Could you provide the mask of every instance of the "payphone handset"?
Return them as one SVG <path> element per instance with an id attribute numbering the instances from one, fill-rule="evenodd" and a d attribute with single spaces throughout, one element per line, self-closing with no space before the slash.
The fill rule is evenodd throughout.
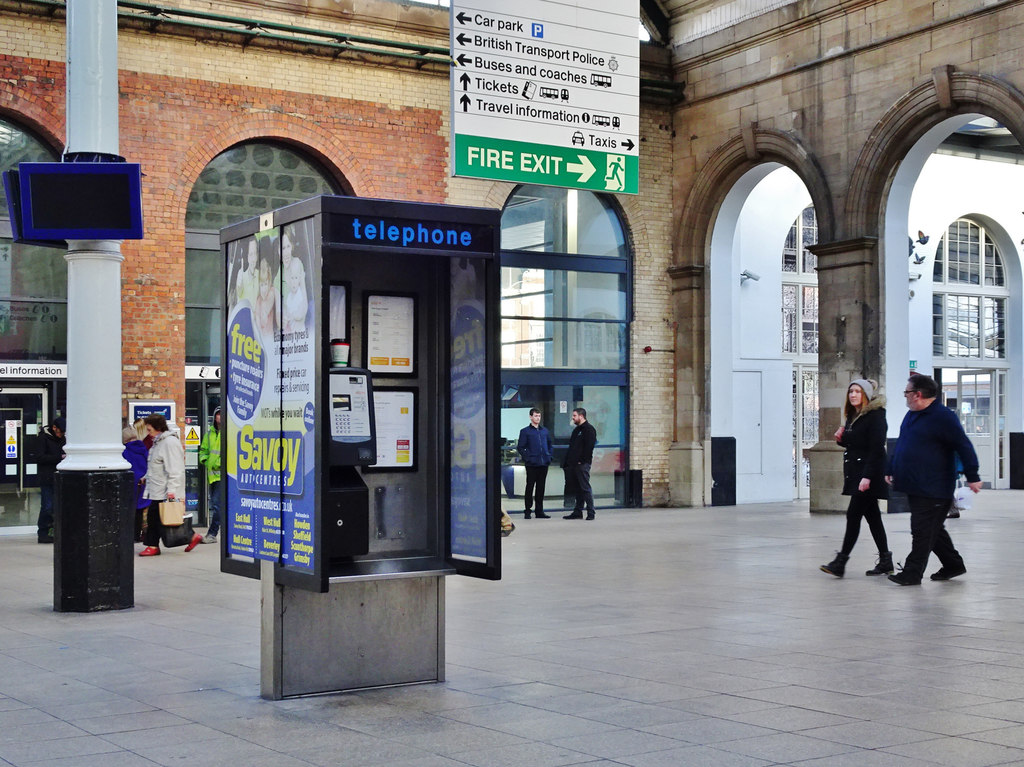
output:
<path id="1" fill-rule="evenodd" d="M 330 420 L 329 430 L 330 444 L 329 456 L 331 465 L 337 466 L 375 465 L 377 455 L 372 383 L 372 375 L 368 370 L 348 367 L 331 369 L 329 374 Z"/>

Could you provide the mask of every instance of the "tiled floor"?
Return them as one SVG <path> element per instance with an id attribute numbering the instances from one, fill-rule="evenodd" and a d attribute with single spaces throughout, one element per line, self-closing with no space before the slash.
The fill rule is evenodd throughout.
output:
<path id="1" fill-rule="evenodd" d="M 866 527 L 843 580 L 818 572 L 841 541 L 843 517 L 810 515 L 801 504 L 754 505 L 731 508 L 602 512 L 596 521 L 522 520 L 504 544 L 505 579 L 497 584 L 453 577 L 447 583 L 447 683 L 274 702 L 259 699 L 259 596 L 256 582 L 219 573 L 213 545 L 136 562 L 135 609 L 87 615 L 52 612 L 52 548 L 23 537 L 0 539 L 0 765 L 131 767 L 147 765 L 286 767 L 317 765 L 412 767 L 553 767 L 578 764 L 640 767 L 790 765 L 889 767 L 1024 765 L 1024 491 L 986 492 L 950 530 L 968 565 L 966 577 L 906 588 L 861 574 L 875 562 Z M 884 519 L 898 560 L 909 551 L 908 516 L 889 515 Z"/>

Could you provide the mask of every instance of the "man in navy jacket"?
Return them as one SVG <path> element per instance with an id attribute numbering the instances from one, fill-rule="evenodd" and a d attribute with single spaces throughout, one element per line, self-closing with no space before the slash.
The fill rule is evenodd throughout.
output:
<path id="1" fill-rule="evenodd" d="M 550 518 L 543 510 L 547 471 L 553 455 L 553 445 L 549 430 L 540 425 L 541 413 L 537 408 L 530 408 L 530 425 L 521 429 L 517 445 L 517 450 L 521 457 L 526 468 L 525 506 L 524 519 L 530 519 L 535 497 L 536 517 L 540 519 Z"/>
<path id="2" fill-rule="evenodd" d="M 943 566 L 930 577 L 937 581 L 947 580 L 966 573 L 964 560 L 954 546 L 944 524 L 947 513 L 951 505 L 956 479 L 955 455 L 959 456 L 968 485 L 974 493 L 980 492 L 979 460 L 955 413 L 937 400 L 939 386 L 930 376 L 914 374 L 909 379 L 904 392 L 909 410 L 902 422 L 898 441 L 891 455 L 886 480 L 897 490 L 907 495 L 911 513 L 912 550 L 907 557 L 902 572 L 887 577 L 900 585 L 917 585 L 921 583 L 930 553 L 934 551 Z"/>

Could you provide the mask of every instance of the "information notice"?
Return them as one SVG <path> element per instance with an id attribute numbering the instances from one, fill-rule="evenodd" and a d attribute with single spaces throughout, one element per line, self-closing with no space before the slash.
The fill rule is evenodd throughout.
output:
<path id="1" fill-rule="evenodd" d="M 451 7 L 451 43 L 454 66 L 451 81 L 453 175 L 637 194 L 639 173 L 639 0 L 579 0 L 565 3 L 552 0 L 524 0 L 512 7 L 504 0 L 456 0 Z"/>

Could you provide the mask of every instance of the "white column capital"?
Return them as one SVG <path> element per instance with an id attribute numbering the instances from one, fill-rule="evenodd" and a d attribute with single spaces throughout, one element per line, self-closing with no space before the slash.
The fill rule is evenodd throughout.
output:
<path id="1" fill-rule="evenodd" d="M 121 245 L 121 240 L 69 240 L 65 258 L 67 262 L 86 260 L 102 260 L 115 261 L 119 264 L 125 261 L 120 249 Z"/>

